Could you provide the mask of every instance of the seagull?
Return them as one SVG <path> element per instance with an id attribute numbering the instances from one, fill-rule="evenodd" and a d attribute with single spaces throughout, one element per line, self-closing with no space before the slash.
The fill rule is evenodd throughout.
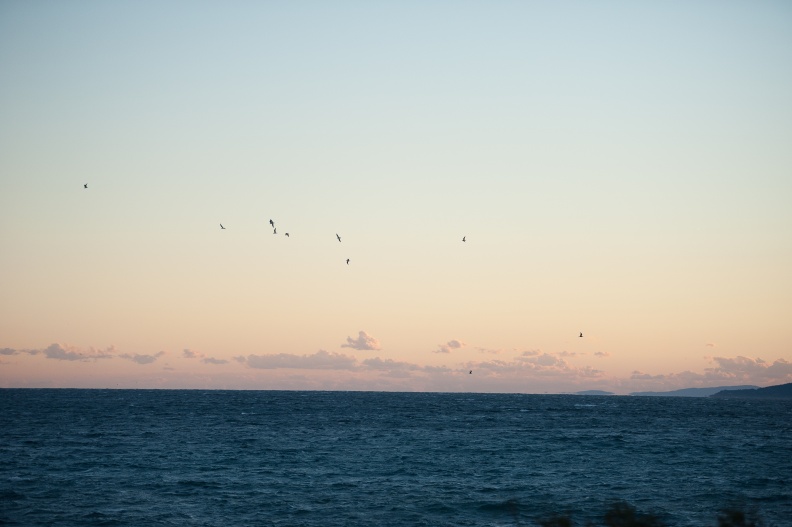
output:
<path id="1" fill-rule="evenodd" d="M 221 222 L 220 226 L 222 230 L 225 230 L 225 228 L 222 224 Z"/>
<path id="2" fill-rule="evenodd" d="M 581 337 L 583 337 L 583 333 L 581 332 L 580 331 L 579 337 L 583 338 Z"/>
<path id="3" fill-rule="evenodd" d="M 86 182 L 84 185 L 85 190 L 86 189 L 88 188 L 88 184 Z"/>
<path id="4" fill-rule="evenodd" d="M 466 242 L 466 236 L 463 236 L 463 237 L 462 241 L 465 242 Z"/>
<path id="5" fill-rule="evenodd" d="M 346 264 L 348 265 L 350 260 L 351 259 L 346 259 Z"/>
<path id="6" fill-rule="evenodd" d="M 339 242 L 341 242 L 341 238 L 337 233 L 336 236 Z"/>

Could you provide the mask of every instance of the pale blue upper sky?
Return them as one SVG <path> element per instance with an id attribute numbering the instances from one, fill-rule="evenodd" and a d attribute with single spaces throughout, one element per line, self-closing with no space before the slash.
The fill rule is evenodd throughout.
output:
<path id="1" fill-rule="evenodd" d="M 713 368 L 712 357 L 792 361 L 789 333 L 792 302 L 792 8 L 787 2 L 3 2 L 0 11 L 0 348 L 38 350 L 56 342 L 79 349 L 117 347 L 119 353 L 166 354 L 150 365 L 178 374 L 182 349 L 197 349 L 213 357 L 351 353 L 418 366 L 491 367 L 492 356 L 510 364 L 528 350 L 567 360 L 552 383 L 525 373 L 525 391 L 562 391 L 578 385 L 627 389 L 642 374 L 666 377 Z M 0 366 L 0 381 L 7 386 L 23 372 L 46 371 L 43 358 L 9 353 Z M 381 350 L 346 350 L 339 346 L 362 330 L 380 341 Z M 369 388 L 433 389 L 405 375 L 402 385 L 370 380 Z M 431 353 L 454 338 L 466 345 L 449 353 Z M 493 369 L 491 384 L 456 388 L 498 390 L 498 373 Z M 254 374 L 250 361 L 218 366 Z M 585 366 L 602 372 L 596 379 L 574 377 Z M 569 337 L 584 329 L 592 336 L 585 345 Z M 271 217 L 280 228 L 276 237 L 266 223 Z M 265 388 L 271 379 L 250 377 Z"/>

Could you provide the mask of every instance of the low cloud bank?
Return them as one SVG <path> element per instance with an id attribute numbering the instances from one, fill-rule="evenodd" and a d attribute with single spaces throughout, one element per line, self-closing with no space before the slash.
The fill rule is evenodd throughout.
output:
<path id="1" fill-rule="evenodd" d="M 266 355 L 259 355 L 251 354 L 244 358 L 244 363 L 251 368 L 268 369 L 279 369 L 283 368 L 317 370 L 352 370 L 356 369 L 357 360 L 353 357 L 338 353 L 334 353 L 320 350 L 311 355 L 278 354 Z"/>
<path id="2" fill-rule="evenodd" d="M 643 381 L 643 386 L 658 387 L 670 389 L 713 385 L 744 384 L 769 385 L 782 384 L 792 382 L 792 363 L 784 359 L 778 359 L 771 363 L 759 358 L 754 359 L 742 356 L 732 358 L 722 357 L 712 357 L 708 359 L 715 365 L 705 369 L 703 373 L 685 371 L 677 373 L 655 375 L 639 371 L 633 371 L 630 380 Z"/>
<path id="3" fill-rule="evenodd" d="M 524 351 L 512 360 L 494 360 L 475 363 L 468 363 L 468 367 L 496 374 L 510 376 L 521 374 L 527 377 L 548 377 L 585 378 L 589 379 L 603 376 L 604 372 L 588 366 L 582 367 L 573 366 L 562 356 L 536 350 Z"/>
<path id="4" fill-rule="evenodd" d="M 25 349 L 17 350 L 9 348 L 4 348 L 0 350 L 0 355 L 16 355 L 25 354 L 37 356 L 42 355 L 45 359 L 76 362 L 90 362 L 102 359 L 111 359 L 118 358 L 131 361 L 140 364 L 150 364 L 166 353 L 162 351 L 155 354 L 119 353 L 114 346 L 110 346 L 104 349 L 99 349 L 91 347 L 87 348 L 83 348 L 59 343 L 54 343 L 43 349 Z"/>
<path id="5" fill-rule="evenodd" d="M 7 356 L 24 354 L 35 355 L 42 355 L 49 359 L 71 361 L 93 361 L 91 360 L 114 358 L 116 349 L 112 345 L 104 350 L 92 348 L 83 349 L 76 347 L 58 343 L 54 343 L 46 348 L 40 349 L 24 349 L 18 350 L 10 348 L 4 348 L 0 349 L 0 355 L 7 355 Z"/>
<path id="6" fill-rule="evenodd" d="M 321 349 L 313 353 L 299 355 L 286 353 L 241 355 L 228 359 L 212 357 L 191 349 L 183 349 L 179 358 L 215 366 L 233 363 L 254 370 L 295 370 L 278 374 L 282 380 L 287 376 L 303 375 L 326 386 L 330 383 L 337 389 L 349 389 L 353 386 L 365 386 L 369 389 L 377 389 L 377 382 L 382 382 L 382 389 L 473 391 L 495 391 L 510 390 L 532 393 L 543 391 L 568 391 L 597 388 L 626 393 L 637 391 L 669 391 L 674 389 L 731 385 L 753 385 L 768 386 L 792 382 L 792 362 L 782 359 L 771 361 L 743 356 L 729 357 L 707 357 L 710 365 L 699 372 L 688 371 L 658 374 L 642 371 L 634 371 L 626 377 L 607 377 L 604 371 L 588 365 L 580 365 L 581 354 L 565 352 L 546 352 L 538 349 L 501 351 L 501 356 L 479 357 L 487 360 L 454 361 L 452 365 L 430 365 L 379 357 L 358 358 L 341 352 L 332 352 Z M 77 364 L 116 358 L 144 366 L 157 362 L 167 352 L 147 353 L 119 353 L 114 346 L 103 348 L 84 348 L 58 343 L 39 349 L 0 348 L 0 363 L 4 369 L 19 363 L 16 357 L 34 356 L 47 360 L 67 361 Z M 379 341 L 361 330 L 357 339 L 348 338 L 344 347 L 367 350 L 380 349 Z M 463 341 L 453 339 L 439 346 L 435 352 L 449 355 L 468 346 Z M 596 361 L 611 355 L 606 352 L 596 352 L 591 359 Z M 491 353 L 496 350 L 475 347 L 470 351 Z M 346 374 L 329 376 L 319 373 L 333 370 Z"/>

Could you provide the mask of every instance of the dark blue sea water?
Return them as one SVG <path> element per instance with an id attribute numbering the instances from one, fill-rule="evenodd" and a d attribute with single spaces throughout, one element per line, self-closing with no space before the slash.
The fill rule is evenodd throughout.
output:
<path id="1" fill-rule="evenodd" d="M 673 526 L 717 525 L 718 512 L 733 506 L 759 515 L 767 525 L 792 526 L 792 402 L 689 398 L 544 395 L 256 391 L 0 389 L 0 523 L 12 525 L 345 526 L 529 526 L 558 514 L 568 515 L 576 525 L 602 525 L 603 514 L 613 502 L 623 500 Z"/>

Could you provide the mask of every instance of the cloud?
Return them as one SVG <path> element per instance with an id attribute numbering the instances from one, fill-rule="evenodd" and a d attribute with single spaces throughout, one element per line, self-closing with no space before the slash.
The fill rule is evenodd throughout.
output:
<path id="1" fill-rule="evenodd" d="M 480 347 L 476 347 L 475 349 L 480 352 L 482 353 L 493 354 L 497 354 L 501 353 L 502 349 L 495 349 Z"/>
<path id="2" fill-rule="evenodd" d="M 495 360 L 477 363 L 467 363 L 468 368 L 487 371 L 493 374 L 508 376 L 517 374 L 535 378 L 542 377 L 592 378 L 602 376 L 603 372 L 588 366 L 578 367 L 569 364 L 563 357 L 535 350 L 524 352 L 511 361 Z"/>
<path id="3" fill-rule="evenodd" d="M 138 364 L 149 364 L 154 362 L 161 356 L 165 355 L 165 351 L 161 351 L 153 355 L 141 354 L 127 354 L 127 353 L 119 355 L 119 357 L 128 360 L 132 361 Z"/>
<path id="4" fill-rule="evenodd" d="M 651 389 L 671 390 L 680 388 L 743 384 L 760 385 L 774 385 L 792 382 L 792 363 L 782 359 L 769 363 L 760 358 L 754 359 L 742 356 L 732 358 L 720 357 L 706 357 L 714 366 L 705 369 L 703 373 L 688 371 L 674 373 L 653 375 L 639 371 L 634 371 L 629 379 L 643 381 L 640 390 Z"/>
<path id="5" fill-rule="evenodd" d="M 49 359 L 75 361 L 86 361 L 99 359 L 112 358 L 115 350 L 112 346 L 104 350 L 98 350 L 93 348 L 83 349 L 58 343 L 54 343 L 40 351 Z M 29 350 L 28 353 L 37 354 L 38 350 Z"/>
<path id="6" fill-rule="evenodd" d="M 43 349 L 36 349 L 14 350 L 10 348 L 4 348 L 0 350 L 0 354 L 5 355 L 16 355 L 20 353 L 24 353 L 32 355 L 44 355 L 47 359 L 84 362 L 101 359 L 120 358 L 132 361 L 141 364 L 150 364 L 165 353 L 161 351 L 153 355 L 123 353 L 125 354 L 118 354 L 114 346 L 103 349 L 97 349 L 92 347 L 86 348 L 81 348 L 58 343 L 54 343 Z"/>
<path id="7" fill-rule="evenodd" d="M 347 347 L 358 350 L 379 350 L 381 349 L 379 341 L 373 337 L 369 335 L 364 331 L 359 331 L 359 335 L 357 339 L 352 339 L 351 337 L 347 337 L 347 343 L 340 346 L 342 347 Z"/>
<path id="8" fill-rule="evenodd" d="M 567 369 L 567 362 L 563 358 L 557 357 L 547 353 L 542 353 L 542 354 L 528 358 L 522 359 L 526 363 L 532 364 L 541 368 L 552 367 L 558 367 L 562 369 Z"/>
<path id="9" fill-rule="evenodd" d="M 792 363 L 782 359 L 778 359 L 770 364 L 760 358 L 752 359 L 741 355 L 734 358 L 716 357 L 711 360 L 718 366 L 705 369 L 706 375 L 741 381 L 772 382 L 784 383 L 792 381 Z"/>
<path id="10" fill-rule="evenodd" d="M 355 358 L 347 355 L 320 350 L 312 355 L 278 354 L 264 355 L 249 355 L 245 361 L 248 366 L 252 368 L 267 369 L 280 369 L 284 368 L 305 369 L 334 370 L 355 370 L 357 362 Z"/>
<path id="11" fill-rule="evenodd" d="M 641 372 L 636 370 L 637 371 L 633 371 L 630 378 L 637 380 L 663 380 L 667 377 L 661 374 L 659 375 L 653 375 Z"/>
<path id="12" fill-rule="evenodd" d="M 364 360 L 362 364 L 365 369 L 373 370 L 381 372 L 391 377 L 402 378 L 407 378 L 411 377 L 413 372 L 422 370 L 422 367 L 415 364 L 388 359 L 384 360 L 377 357 L 377 358 L 368 359 Z"/>
<path id="13" fill-rule="evenodd" d="M 610 353 L 606 352 L 599 351 L 594 353 L 595 356 L 604 358 L 610 356 Z"/>
<path id="14" fill-rule="evenodd" d="M 362 362 L 363 366 L 369 369 L 383 371 L 417 371 L 422 369 L 421 367 L 415 364 L 388 359 L 384 360 L 378 357 L 375 358 L 367 359 Z"/>
<path id="15" fill-rule="evenodd" d="M 455 339 L 449 341 L 445 344 L 440 344 L 437 350 L 434 351 L 434 353 L 450 353 L 454 349 L 460 349 L 465 347 L 465 343 Z"/>
<path id="16" fill-rule="evenodd" d="M 715 348 L 713 347 L 717 347 L 717 344 L 715 343 L 709 342 L 705 344 L 705 346 Z"/>
<path id="17" fill-rule="evenodd" d="M 218 359 L 211 357 L 207 357 L 202 359 L 202 363 L 203 362 L 207 364 L 226 364 L 230 361 L 223 359 Z"/>
<path id="18" fill-rule="evenodd" d="M 116 351 L 114 345 L 102 350 L 91 347 L 86 349 L 82 349 L 78 347 L 66 345 L 58 343 L 54 343 L 43 349 L 28 349 L 18 350 L 10 348 L 4 348 L 0 349 L 0 355 L 17 355 L 23 353 L 33 355 L 44 354 L 48 359 L 74 361 L 87 361 L 99 359 L 113 358 Z"/>
<path id="19" fill-rule="evenodd" d="M 202 363 L 209 364 L 226 364 L 230 361 L 223 359 L 219 359 L 212 357 L 207 357 L 205 354 L 188 349 L 184 349 L 182 353 L 182 358 L 189 359 L 200 359 Z M 244 357 L 241 357 L 242 360 L 238 360 L 238 362 L 244 362 Z"/>

